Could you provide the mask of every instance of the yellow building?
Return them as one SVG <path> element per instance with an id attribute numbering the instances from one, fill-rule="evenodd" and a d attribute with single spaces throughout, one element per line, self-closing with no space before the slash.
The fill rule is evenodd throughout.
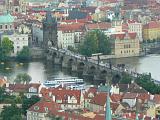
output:
<path id="1" fill-rule="evenodd" d="M 110 36 L 114 39 L 113 41 L 113 45 L 112 54 L 113 54 L 117 57 L 126 57 L 139 56 L 140 45 L 139 44 L 139 40 L 136 33 L 134 32 L 130 33 L 126 33 L 122 32 L 123 33 L 114 34 Z"/>
<path id="2" fill-rule="evenodd" d="M 147 24 L 143 26 L 143 39 L 146 40 L 151 40 L 155 39 L 160 38 L 160 22 L 158 21 L 152 21 Z"/>

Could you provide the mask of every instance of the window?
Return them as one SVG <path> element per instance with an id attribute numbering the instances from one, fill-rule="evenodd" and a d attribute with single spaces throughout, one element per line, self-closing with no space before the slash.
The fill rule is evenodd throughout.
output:
<path id="1" fill-rule="evenodd" d="M 2 29 L 2 25 L 0 25 L 0 29 Z"/>
<path id="2" fill-rule="evenodd" d="M 5 29 L 7 29 L 7 25 L 5 25 Z"/>
<path id="3" fill-rule="evenodd" d="M 45 111 L 48 112 L 48 108 L 46 107 L 45 106 Z"/>
<path id="4" fill-rule="evenodd" d="M 40 107 L 36 106 L 35 105 L 34 110 L 39 110 L 39 108 Z"/>

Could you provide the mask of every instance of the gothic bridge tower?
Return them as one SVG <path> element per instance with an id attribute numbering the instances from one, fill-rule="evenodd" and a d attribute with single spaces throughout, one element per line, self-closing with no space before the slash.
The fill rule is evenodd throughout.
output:
<path id="1" fill-rule="evenodd" d="M 43 49 L 47 50 L 49 47 L 56 47 L 57 49 L 57 23 L 55 18 L 53 17 L 52 16 L 50 11 L 47 11 L 46 16 L 46 17 L 43 21 L 43 46 L 42 44 Z"/>

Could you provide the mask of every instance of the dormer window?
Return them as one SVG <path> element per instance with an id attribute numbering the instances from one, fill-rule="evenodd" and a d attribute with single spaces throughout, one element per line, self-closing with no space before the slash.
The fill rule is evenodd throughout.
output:
<path id="1" fill-rule="evenodd" d="M 39 110 L 39 108 L 40 107 L 36 106 L 35 105 L 34 110 Z"/>
<path id="2" fill-rule="evenodd" d="M 48 107 L 45 107 L 45 112 L 48 112 Z"/>

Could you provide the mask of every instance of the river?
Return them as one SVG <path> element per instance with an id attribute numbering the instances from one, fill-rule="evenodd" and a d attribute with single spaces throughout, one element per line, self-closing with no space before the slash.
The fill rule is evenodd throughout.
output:
<path id="1" fill-rule="evenodd" d="M 111 63 L 115 65 L 120 64 L 126 64 L 124 65 L 128 68 L 127 69 L 140 73 L 151 73 L 152 77 L 153 78 L 160 81 L 160 55 L 158 54 L 151 54 L 143 57 L 139 57 L 125 58 L 114 59 L 110 62 L 113 62 Z"/>
<path id="2" fill-rule="evenodd" d="M 53 65 L 50 63 L 43 61 L 32 61 L 28 63 L 11 62 L 4 62 L 6 63 L 0 62 L 0 76 L 8 76 L 6 77 L 10 80 L 9 81 L 13 83 L 14 79 L 15 79 L 17 74 L 22 73 L 28 73 L 32 78 L 32 82 L 44 82 L 46 80 L 51 79 L 51 77 L 59 77 L 74 76 L 69 73 L 68 72 L 67 70 L 63 69 L 59 66 Z"/>
<path id="3" fill-rule="evenodd" d="M 77 76 L 74 74 L 69 73 L 66 69 L 62 69 L 60 66 L 52 65 L 51 63 L 44 61 L 32 61 L 28 63 L 10 62 L 8 62 L 4 63 L 0 62 L 0 76 L 7 76 L 10 82 L 14 82 L 13 81 L 18 73 L 28 73 L 32 78 L 32 82 L 43 82 L 53 76 L 56 77 Z M 112 62 L 114 64 L 125 64 L 127 68 L 140 73 L 148 73 L 150 72 L 153 78 L 157 80 L 160 80 L 160 55 L 147 55 L 149 56 L 141 57 L 123 58 L 117 59 L 113 59 Z"/>

